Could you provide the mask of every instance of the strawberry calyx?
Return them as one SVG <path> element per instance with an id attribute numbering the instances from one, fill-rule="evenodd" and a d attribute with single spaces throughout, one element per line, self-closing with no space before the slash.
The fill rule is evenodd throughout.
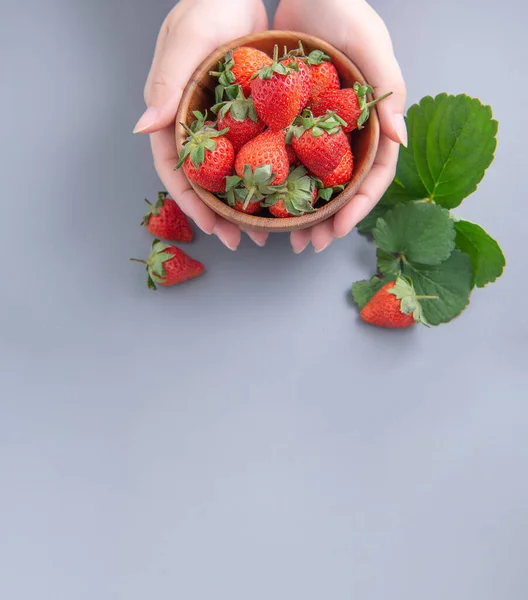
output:
<path id="1" fill-rule="evenodd" d="M 235 202 L 242 202 L 244 211 L 251 202 L 260 202 L 264 197 L 273 192 L 276 188 L 270 185 L 277 174 L 273 172 L 270 164 L 261 165 L 252 170 L 251 165 L 245 164 L 243 170 L 243 178 L 236 175 L 226 176 L 226 193 L 219 196 L 224 198 L 231 207 L 235 206 Z"/>
<path id="2" fill-rule="evenodd" d="M 306 61 L 309 64 L 314 66 L 322 64 L 325 62 L 331 62 L 330 56 L 320 50 L 314 50 L 307 56 Z"/>
<path id="3" fill-rule="evenodd" d="M 145 198 L 145 201 L 149 207 L 147 211 L 143 217 L 140 223 L 141 226 L 145 226 L 148 224 L 149 220 L 152 215 L 159 216 L 160 212 L 163 207 L 164 201 L 168 196 L 167 192 L 158 192 L 158 198 L 155 204 L 152 204 L 149 200 Z"/>
<path id="4" fill-rule="evenodd" d="M 293 56 L 291 63 L 285 64 L 278 58 L 278 45 L 274 45 L 273 59 L 271 65 L 265 65 L 258 71 L 252 75 L 251 79 L 255 79 L 257 77 L 262 80 L 265 79 L 270 79 L 276 74 L 283 76 L 288 76 L 292 71 L 299 72 L 299 67 L 296 60 Z"/>
<path id="5" fill-rule="evenodd" d="M 209 74 L 210 75 L 218 78 L 218 82 L 221 87 L 225 88 L 235 83 L 236 79 L 234 74 L 232 73 L 232 69 L 235 65 L 235 61 L 233 55 L 233 53 L 230 49 L 224 56 L 223 60 L 220 61 L 218 65 L 218 71 L 210 71 Z"/>
<path id="6" fill-rule="evenodd" d="M 188 156 L 196 169 L 205 161 L 205 150 L 212 152 L 216 149 L 216 143 L 215 139 L 226 134 L 230 128 L 226 128 L 220 131 L 214 128 L 214 124 L 206 123 L 207 113 L 203 114 L 198 111 L 192 111 L 196 119 L 190 126 L 181 123 L 188 135 L 183 145 L 179 160 L 176 166 L 176 169 L 180 168 Z"/>
<path id="7" fill-rule="evenodd" d="M 261 203 L 262 207 L 268 208 L 280 201 L 283 201 L 285 209 L 293 216 L 299 216 L 316 210 L 312 205 L 314 190 L 316 184 L 314 179 L 307 175 L 306 167 L 299 166 L 291 169 L 287 179 L 283 185 L 275 187 L 273 193 L 267 196 Z"/>
<path id="8" fill-rule="evenodd" d="M 352 87 L 358 98 L 359 108 L 361 112 L 357 122 L 357 129 L 361 129 L 370 116 L 370 108 L 379 102 L 392 94 L 392 91 L 385 94 L 369 102 L 367 100 L 367 94 L 374 94 L 374 89 L 369 85 L 361 85 L 358 81 Z"/>
<path id="9" fill-rule="evenodd" d="M 294 134 L 297 139 L 307 131 L 311 131 L 313 137 L 319 137 L 325 132 L 331 135 L 339 133 L 342 127 L 348 124 L 334 112 L 330 111 L 319 117 L 314 117 L 312 113 L 309 109 L 305 109 L 301 115 L 296 118 L 286 134 L 286 143 L 290 143 Z"/>
<path id="10" fill-rule="evenodd" d="M 252 99 L 245 97 L 241 87 L 237 84 L 226 87 L 224 90 L 228 100 L 217 102 L 211 109 L 213 113 L 218 114 L 223 120 L 229 111 L 235 120 L 241 122 L 249 117 L 254 122 L 258 122 L 258 116 Z"/>
<path id="11" fill-rule="evenodd" d="M 165 262 L 173 258 L 173 254 L 166 251 L 172 247 L 156 238 L 152 243 L 149 257 L 145 260 L 133 258 L 128 259 L 134 262 L 138 262 L 146 265 L 147 275 L 147 285 L 149 289 L 156 290 L 156 283 L 162 283 L 166 277 L 166 271 L 164 265 Z"/>
<path id="12" fill-rule="evenodd" d="M 345 188 L 345 185 L 340 185 L 325 187 L 322 181 L 318 178 L 314 178 L 314 181 L 317 188 L 317 194 L 316 201 L 323 200 L 327 202 L 331 200 L 334 194 L 342 192 Z"/>
<path id="13" fill-rule="evenodd" d="M 399 274 L 393 287 L 387 291 L 394 295 L 400 302 L 400 311 L 404 314 L 412 314 L 415 322 L 430 326 L 423 314 L 420 300 L 437 300 L 439 296 L 432 296 L 416 295 L 412 281 L 409 277 Z"/>

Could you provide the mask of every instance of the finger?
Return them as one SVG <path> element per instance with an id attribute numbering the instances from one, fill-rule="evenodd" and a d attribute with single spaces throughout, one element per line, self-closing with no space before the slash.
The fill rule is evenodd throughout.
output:
<path id="1" fill-rule="evenodd" d="M 195 67 L 215 49 L 215 41 L 196 34 L 194 29 L 184 27 L 185 23 L 181 21 L 178 26 L 171 27 L 167 33 L 160 36 L 154 59 L 145 89 L 145 100 L 148 107 L 134 128 L 134 133 L 152 133 L 173 124 L 184 87 L 194 71 Z"/>
<path id="2" fill-rule="evenodd" d="M 380 146 L 373 167 L 360 187 L 356 196 L 334 216 L 334 232 L 338 238 L 343 237 L 349 233 L 374 207 L 383 195 L 394 178 L 399 149 L 399 144 L 384 136 L 380 140 Z"/>
<path id="3" fill-rule="evenodd" d="M 367 3 L 362 3 L 362 14 L 354 13 L 354 21 L 361 19 L 347 36 L 344 50 L 358 65 L 362 71 L 367 81 L 375 89 L 375 98 L 392 91 L 390 96 L 376 105 L 382 133 L 397 143 L 407 145 L 407 134 L 404 117 L 406 97 L 406 88 L 400 67 L 394 55 L 392 43 L 388 30 L 380 17 Z"/>
<path id="4" fill-rule="evenodd" d="M 232 251 L 236 250 L 241 240 L 241 231 L 239 227 L 229 222 L 222 218 L 217 217 L 214 232 L 223 244 Z"/>
<path id="5" fill-rule="evenodd" d="M 324 250 L 330 245 L 335 238 L 333 222 L 333 218 L 331 218 L 313 227 L 311 237 L 312 244 L 316 253 L 322 252 Z"/>
<path id="6" fill-rule="evenodd" d="M 155 169 L 170 195 L 178 204 L 181 208 L 196 224 L 203 231 L 208 234 L 214 233 L 217 217 L 215 213 L 207 207 L 193 190 L 183 172 L 173 170 L 178 160 L 177 155 L 173 128 L 169 127 L 153 134 L 150 137 Z"/>
<path id="7" fill-rule="evenodd" d="M 245 232 L 252 241 L 258 246 L 263 247 L 266 243 L 269 234 L 267 232 L 244 229 Z"/>
<path id="8" fill-rule="evenodd" d="M 309 227 L 308 229 L 304 229 L 292 231 L 290 235 L 290 239 L 293 249 L 293 251 L 297 254 L 301 253 L 308 245 L 310 241 L 311 237 L 311 230 Z"/>

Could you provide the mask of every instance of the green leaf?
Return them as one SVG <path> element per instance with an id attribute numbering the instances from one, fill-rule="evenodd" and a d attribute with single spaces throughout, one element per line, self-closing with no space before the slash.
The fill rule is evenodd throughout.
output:
<path id="1" fill-rule="evenodd" d="M 456 249 L 445 262 L 434 266 L 412 264 L 408 263 L 403 265 L 403 273 L 412 279 L 417 296 L 438 296 L 438 300 L 425 300 L 421 302 L 424 315 L 429 324 L 434 325 L 448 322 L 462 312 L 469 302 L 469 298 L 472 287 L 473 274 L 469 257 Z"/>
<path id="2" fill-rule="evenodd" d="M 489 283 L 494 282 L 502 273 L 506 263 L 505 258 L 501 249 L 497 242 L 481 227 L 471 222 L 461 220 L 455 223 L 456 235 L 456 247 L 470 257 L 474 275 L 474 284 L 478 287 L 483 287 Z"/>
<path id="3" fill-rule="evenodd" d="M 378 219 L 376 226 L 372 232 L 377 245 L 387 252 L 396 254 L 400 257 L 404 257 L 407 261 L 431 265 L 439 264 L 448 258 L 455 246 L 455 233 L 454 224 L 447 210 L 433 204 L 415 203 L 397 205 L 383 217 Z"/>
<path id="4" fill-rule="evenodd" d="M 409 108 L 406 119 L 409 139 L 408 147 L 400 149 L 396 178 L 409 200 L 429 198 L 438 204 L 447 208 L 457 207 L 468 195 L 474 192 L 492 161 L 496 146 L 497 122 L 493 120 L 491 108 L 482 104 L 480 100 L 463 95 L 453 96 L 441 94 L 433 98 L 427 97 Z"/>
<path id="5" fill-rule="evenodd" d="M 401 271 L 401 262 L 399 258 L 390 253 L 386 252 L 380 248 L 377 248 L 377 263 L 378 271 L 384 276 L 392 276 L 396 277 Z"/>
<path id="6" fill-rule="evenodd" d="M 360 310 L 370 301 L 377 291 L 378 291 L 391 279 L 385 280 L 375 276 L 368 280 L 364 280 L 356 282 L 352 285 L 352 294 L 353 298 Z"/>
<path id="7" fill-rule="evenodd" d="M 380 203 L 378 203 L 372 210 L 363 220 L 358 223 L 357 228 L 361 234 L 367 234 L 372 232 L 376 225 L 378 218 L 384 216 L 390 208 Z"/>

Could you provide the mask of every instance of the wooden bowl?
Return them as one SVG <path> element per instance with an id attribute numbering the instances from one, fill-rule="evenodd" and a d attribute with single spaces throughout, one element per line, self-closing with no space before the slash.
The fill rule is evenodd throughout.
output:
<path id="1" fill-rule="evenodd" d="M 217 69 L 218 63 L 224 56 L 226 52 L 241 46 L 251 46 L 272 55 L 274 45 L 278 44 L 280 51 L 286 45 L 289 50 L 297 47 L 300 39 L 307 53 L 315 49 L 320 49 L 330 56 L 340 76 L 342 87 L 352 87 L 356 81 L 366 85 L 364 77 L 356 66 L 342 53 L 326 42 L 315 37 L 299 32 L 272 30 L 245 36 L 221 46 L 200 64 L 187 84 L 183 92 L 176 118 L 176 145 L 179 154 L 187 135 L 181 123 L 190 124 L 194 119 L 192 111 L 196 110 L 203 111 L 210 108 L 214 103 L 214 92 L 218 79 L 209 75 L 209 71 Z M 351 137 L 351 144 L 354 157 L 354 170 L 352 179 L 344 191 L 312 213 L 307 213 L 299 217 L 279 218 L 249 215 L 235 210 L 200 186 L 191 182 L 192 187 L 207 206 L 229 221 L 243 228 L 273 232 L 282 232 L 311 227 L 329 218 L 353 198 L 372 166 L 377 150 L 379 139 L 379 123 L 375 108 L 372 107 L 370 117 L 363 129 L 359 131 L 354 131 Z"/>

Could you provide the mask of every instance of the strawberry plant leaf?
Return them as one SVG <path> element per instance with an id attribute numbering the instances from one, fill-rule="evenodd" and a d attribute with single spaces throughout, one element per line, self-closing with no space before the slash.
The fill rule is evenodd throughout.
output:
<path id="1" fill-rule="evenodd" d="M 482 228 L 478 225 L 464 220 L 461 220 L 455 223 L 456 235 L 456 247 L 469 256 L 472 266 L 474 274 L 474 284 L 478 287 L 483 287 L 489 283 L 494 282 L 502 273 L 505 266 L 505 258 L 501 249 L 497 242 Z"/>
<path id="2" fill-rule="evenodd" d="M 401 262 L 399 258 L 393 254 L 386 252 L 379 247 L 377 250 L 377 264 L 378 270 L 384 277 L 391 276 L 397 277 L 401 271 Z"/>
<path id="3" fill-rule="evenodd" d="M 379 203 L 373 209 L 363 220 L 358 223 L 357 228 L 361 234 L 368 234 L 372 232 L 376 225 L 378 218 L 383 216 L 391 208 Z"/>
<path id="4" fill-rule="evenodd" d="M 351 292 L 353 298 L 360 310 L 370 301 L 377 291 L 379 291 L 387 281 L 391 281 L 390 278 L 386 280 L 375 276 L 368 280 L 363 280 L 353 283 Z"/>
<path id="5" fill-rule="evenodd" d="M 437 300 L 426 301 L 422 303 L 423 313 L 429 324 L 434 325 L 448 322 L 461 313 L 469 302 L 469 298 L 473 284 L 473 273 L 469 256 L 455 249 L 450 257 L 443 263 L 433 266 L 404 263 L 402 272 L 412 280 L 417 296 L 438 296 Z"/>
<path id="6" fill-rule="evenodd" d="M 389 197 L 394 194 L 395 186 L 399 186 L 399 201 L 423 199 L 428 198 L 438 204 L 447 208 L 453 208 L 459 205 L 462 200 L 474 192 L 493 159 L 496 146 L 497 122 L 492 117 L 491 107 L 483 105 L 478 99 L 464 95 L 452 96 L 444 93 L 433 98 L 428 96 L 409 108 L 406 118 L 409 140 L 408 148 L 401 147 L 396 174 L 395 183 L 385 195 Z"/>
<path id="7" fill-rule="evenodd" d="M 454 224 L 447 210 L 436 205 L 423 203 L 398 204 L 383 217 L 379 218 L 372 232 L 377 245 L 387 253 L 391 253 L 410 262 L 431 265 L 440 264 L 449 257 L 455 245 L 455 233 Z"/>

